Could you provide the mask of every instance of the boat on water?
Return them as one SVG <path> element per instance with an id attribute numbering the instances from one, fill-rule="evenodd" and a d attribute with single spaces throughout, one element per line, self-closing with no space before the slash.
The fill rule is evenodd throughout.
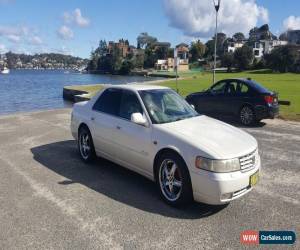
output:
<path id="1" fill-rule="evenodd" d="M 10 70 L 6 67 L 2 68 L 4 69 L 0 69 L 0 74 L 9 74 L 10 72 Z"/>

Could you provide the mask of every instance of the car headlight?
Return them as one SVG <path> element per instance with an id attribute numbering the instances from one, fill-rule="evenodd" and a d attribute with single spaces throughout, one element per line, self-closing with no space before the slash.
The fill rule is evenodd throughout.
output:
<path id="1" fill-rule="evenodd" d="M 222 173 L 238 171 L 240 170 L 240 163 L 238 158 L 231 159 L 227 160 L 214 160 L 198 156 L 197 155 L 195 162 L 195 168 L 207 170 L 213 172 Z"/>

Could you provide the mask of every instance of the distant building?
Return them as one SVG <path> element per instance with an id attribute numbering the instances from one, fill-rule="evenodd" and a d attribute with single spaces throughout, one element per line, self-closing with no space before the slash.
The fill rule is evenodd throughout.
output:
<path id="1" fill-rule="evenodd" d="M 240 48 L 244 46 L 242 45 L 244 45 L 246 41 L 237 41 L 229 40 L 225 49 L 226 52 L 230 53 L 234 53 L 237 48 Z"/>
<path id="2" fill-rule="evenodd" d="M 188 71 L 189 69 L 189 47 L 188 45 L 184 43 L 181 43 L 176 46 L 178 61 L 179 59 L 178 66 L 177 70 L 180 71 Z"/>
<path id="3" fill-rule="evenodd" d="M 264 54 L 264 50 L 263 45 L 259 42 L 255 42 L 254 46 L 253 47 L 253 53 L 255 58 L 258 58 L 256 59 L 262 58 L 262 57 Z"/>
<path id="4" fill-rule="evenodd" d="M 108 46 L 108 54 L 111 54 L 113 49 L 116 47 L 117 48 L 121 51 L 122 57 L 125 58 L 130 52 L 130 46 L 127 40 L 120 39 L 119 42 L 109 41 Z"/>
<path id="5" fill-rule="evenodd" d="M 167 59 L 161 59 L 157 60 L 157 62 L 155 64 L 155 68 L 156 70 L 167 71 L 173 71 L 174 69 L 174 58 L 169 58 Z"/>
<path id="6" fill-rule="evenodd" d="M 181 43 L 176 46 L 177 56 L 178 63 L 177 68 L 178 71 L 188 71 L 189 69 L 189 47 L 186 43 Z M 155 69 L 157 70 L 174 71 L 175 69 L 175 59 L 170 57 L 166 59 L 159 59 L 155 64 Z M 156 43 L 155 46 L 165 46 L 170 47 L 170 43 L 163 43 L 159 42 L 161 43 Z"/>
<path id="7" fill-rule="evenodd" d="M 281 36 L 280 34 L 280 39 L 283 40 L 284 40 L 291 44 L 300 44 L 300 30 L 288 30 L 288 31 L 284 33 Z"/>
<path id="8" fill-rule="evenodd" d="M 265 54 L 270 54 L 273 49 L 279 46 L 283 46 L 288 44 L 288 42 L 287 41 L 277 40 L 260 40 L 259 42 L 255 42 L 253 49 L 253 51 L 255 58 L 259 59 L 260 58 Z"/>

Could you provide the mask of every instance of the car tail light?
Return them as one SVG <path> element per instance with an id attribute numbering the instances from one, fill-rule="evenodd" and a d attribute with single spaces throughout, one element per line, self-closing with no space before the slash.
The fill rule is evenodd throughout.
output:
<path id="1" fill-rule="evenodd" d="M 274 100 L 273 96 L 264 96 L 265 101 L 269 104 L 272 104 Z"/>

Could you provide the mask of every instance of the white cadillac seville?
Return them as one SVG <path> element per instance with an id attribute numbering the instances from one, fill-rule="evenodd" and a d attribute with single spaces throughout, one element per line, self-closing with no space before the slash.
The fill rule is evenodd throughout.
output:
<path id="1" fill-rule="evenodd" d="M 168 204 L 176 206 L 192 200 L 215 205 L 228 203 L 248 193 L 258 181 L 260 168 L 260 159 L 257 142 L 252 136 L 241 130 L 225 123 L 197 113 L 183 98 L 171 89 L 164 87 L 145 85 L 117 85 L 106 87 L 88 102 L 82 102 L 75 104 L 72 112 L 71 125 L 72 134 L 77 141 L 80 155 L 84 162 L 90 162 L 97 156 L 105 158 L 143 175 L 156 182 L 161 196 Z"/>

